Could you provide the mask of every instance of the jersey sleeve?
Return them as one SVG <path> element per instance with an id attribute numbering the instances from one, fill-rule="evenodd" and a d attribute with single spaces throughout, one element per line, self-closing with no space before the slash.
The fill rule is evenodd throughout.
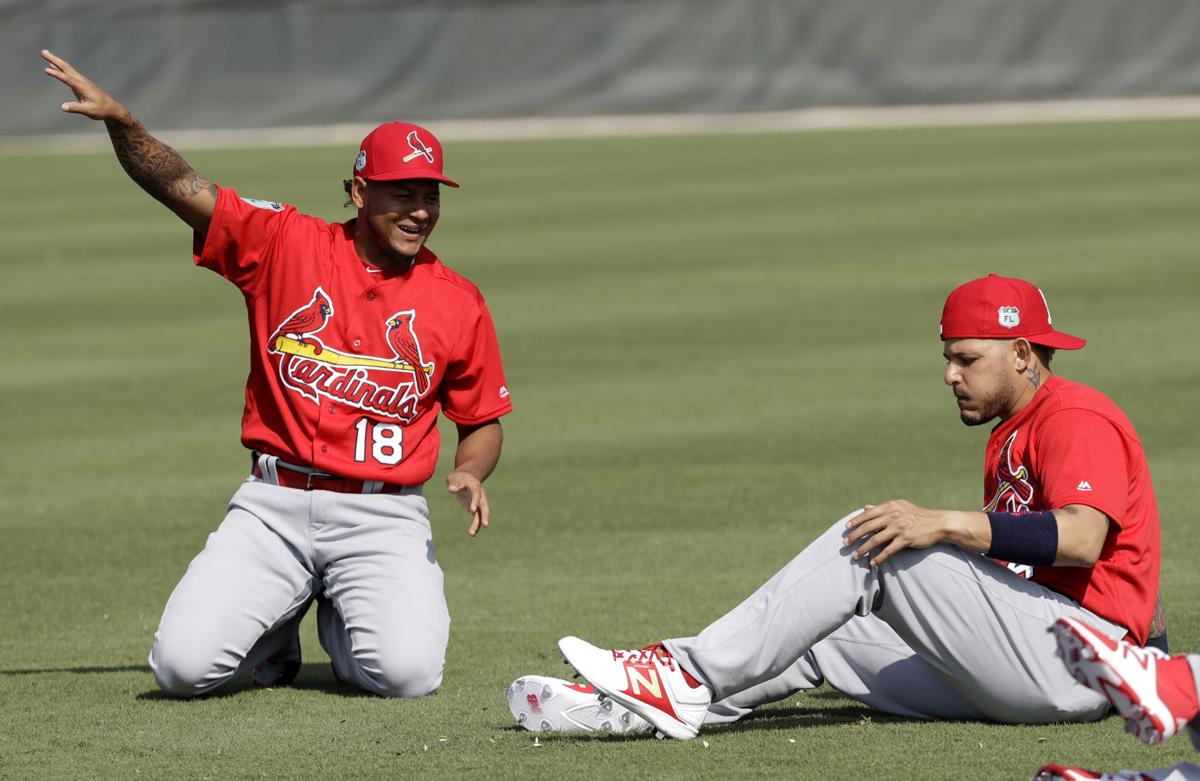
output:
<path id="1" fill-rule="evenodd" d="M 1066 409 L 1049 417 L 1039 433 L 1038 458 L 1043 479 L 1043 494 L 1050 510 L 1073 504 L 1090 506 L 1106 515 L 1119 526 L 1123 524 L 1128 506 L 1128 470 L 1125 443 L 1116 426 L 1100 414 L 1086 409 Z"/>
<path id="2" fill-rule="evenodd" d="M 443 412 L 450 420 L 463 425 L 473 425 L 497 418 L 512 411 L 511 401 L 504 376 L 497 336 L 491 316 L 485 304 L 480 301 L 477 313 L 471 324 L 466 327 L 448 362 L 442 385 Z"/>
<path id="3" fill-rule="evenodd" d="M 249 296 L 258 295 L 264 277 L 263 270 L 288 223 L 296 212 L 293 207 L 274 202 L 239 197 L 234 190 L 221 188 L 206 237 L 195 236 L 193 251 L 195 263 L 214 271 L 230 281 Z"/>

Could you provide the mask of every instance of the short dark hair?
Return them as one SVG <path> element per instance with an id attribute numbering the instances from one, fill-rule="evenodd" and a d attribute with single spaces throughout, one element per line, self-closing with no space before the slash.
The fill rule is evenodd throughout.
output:
<path id="1" fill-rule="evenodd" d="M 1035 344 L 1031 343 L 1031 348 L 1043 366 L 1049 367 L 1055 353 L 1056 349 L 1043 345 Z"/>

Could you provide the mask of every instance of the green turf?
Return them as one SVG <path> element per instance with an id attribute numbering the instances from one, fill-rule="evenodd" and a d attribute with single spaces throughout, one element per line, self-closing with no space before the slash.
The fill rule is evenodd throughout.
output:
<path id="1" fill-rule="evenodd" d="M 1153 751 L 1122 735 L 1118 719 L 1082 726 L 1015 727 L 973 723 L 926 724 L 875 714 L 829 690 L 806 694 L 689 743 L 633 739 L 542 738 L 513 729 L 500 690 L 518 674 L 563 672 L 553 644 L 564 633 L 622 646 L 695 630 L 742 598 L 832 520 L 856 504 L 901 496 L 932 506 L 978 506 L 985 430 L 961 427 L 942 378 L 937 320 L 946 291 L 990 270 L 1034 279 L 1048 291 L 1057 325 L 1093 340 L 1085 351 L 1056 359 L 1059 373 L 1099 386 L 1125 408 L 1142 433 L 1155 477 L 1165 536 L 1163 579 L 1175 649 L 1200 647 L 1200 532 L 1193 518 L 1200 493 L 1196 416 L 1200 219 L 1200 124 L 1185 122 L 450 145 L 450 172 L 467 185 L 446 195 L 434 249 L 484 289 L 497 322 L 517 411 L 506 421 L 506 455 L 490 486 L 496 524 L 478 541 L 467 540 L 465 518 L 438 489 L 430 494 L 454 624 L 443 691 L 420 702 L 365 698 L 335 684 L 310 622 L 305 623 L 306 665 L 296 689 L 257 692 L 240 683 L 224 695 L 184 703 L 161 698 L 144 662 L 163 603 L 246 470 L 237 439 L 247 352 L 241 296 L 213 274 L 190 267 L 187 229 L 127 181 L 110 155 L 0 156 L 0 324 L 3 334 L 0 432 L 0 777 L 611 778 L 1023 778 L 1051 759 L 1105 768 L 1164 766 L 1193 757 L 1184 740 Z M 353 149 L 189 153 L 198 171 L 247 195 L 285 200 L 326 218 L 343 219 L 341 186 Z"/>

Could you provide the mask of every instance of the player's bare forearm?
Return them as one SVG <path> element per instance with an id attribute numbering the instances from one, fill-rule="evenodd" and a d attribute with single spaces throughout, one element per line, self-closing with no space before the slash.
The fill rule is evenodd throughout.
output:
<path id="1" fill-rule="evenodd" d="M 82 115 L 94 120 L 104 121 L 119 162 L 130 177 L 149 194 L 164 204 L 199 234 L 206 234 L 217 200 L 217 189 L 215 185 L 195 172 L 175 150 L 150 135 L 136 118 L 119 102 L 84 76 L 65 60 L 45 49 L 40 53 L 47 64 L 43 72 L 70 88 L 77 100 L 62 104 L 63 111 Z"/>
<path id="2" fill-rule="evenodd" d="M 990 521 L 986 513 L 979 511 L 948 511 L 941 511 L 945 534 L 944 540 L 963 548 L 985 553 L 990 549 L 992 541 Z"/>
<path id="3" fill-rule="evenodd" d="M 473 518 L 468 530 L 468 536 L 475 537 L 481 529 L 489 527 L 490 521 L 490 508 L 486 491 L 482 484 L 495 468 L 500 456 L 503 434 L 498 419 L 472 426 L 458 425 L 459 442 L 455 458 L 455 468 L 447 477 L 447 488 L 458 500 L 460 504 Z"/>
<path id="4" fill-rule="evenodd" d="M 122 117 L 104 120 L 118 160 L 125 171 L 143 190 L 166 206 L 202 236 L 206 233 L 216 204 L 217 188 L 212 182 L 199 175 L 174 149 L 150 135 L 136 118 L 126 111 Z"/>
<path id="5" fill-rule="evenodd" d="M 458 426 L 459 441 L 455 456 L 455 471 L 467 471 L 482 482 L 493 472 L 500 458 L 503 439 L 503 431 L 499 421 L 494 420 L 475 426 Z"/>
<path id="6" fill-rule="evenodd" d="M 1098 561 L 1110 528 L 1110 522 L 1107 516 L 1094 508 L 1084 505 L 1068 505 L 1053 511 L 1058 529 L 1058 550 L 1053 566 L 1091 567 Z"/>

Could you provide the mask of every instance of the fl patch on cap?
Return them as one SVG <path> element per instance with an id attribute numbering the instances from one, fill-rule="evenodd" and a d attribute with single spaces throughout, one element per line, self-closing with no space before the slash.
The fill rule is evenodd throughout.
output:
<path id="1" fill-rule="evenodd" d="M 396 121 L 380 125 L 364 138 L 355 161 L 353 175 L 372 181 L 388 181 L 410 179 L 431 179 L 457 188 L 459 183 L 444 175 L 442 147 L 437 138 L 428 130 L 417 125 Z"/>
<path id="2" fill-rule="evenodd" d="M 949 294 L 944 305 L 940 326 L 942 340 L 958 338 L 1010 339 L 1022 337 L 1033 343 L 1056 349 L 1071 350 L 1080 349 L 1086 344 L 1086 340 L 1054 329 L 1047 301 L 1041 290 L 1027 281 L 990 274 L 986 277 L 973 280 L 958 287 Z"/>

